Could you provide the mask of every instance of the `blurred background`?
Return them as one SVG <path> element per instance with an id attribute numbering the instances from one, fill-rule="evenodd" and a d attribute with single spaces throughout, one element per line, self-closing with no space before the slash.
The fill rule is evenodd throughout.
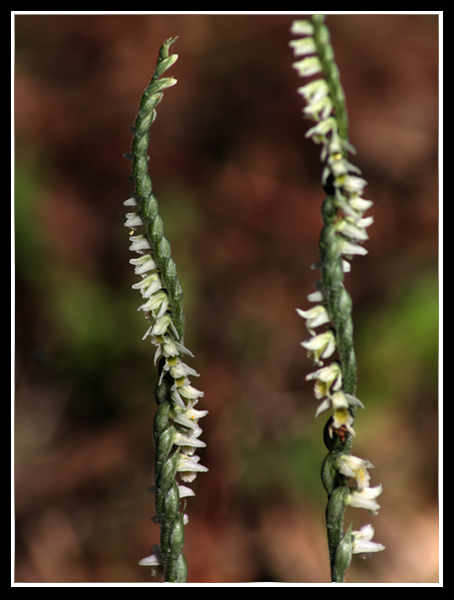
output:
<path id="1" fill-rule="evenodd" d="M 193 483 L 197 497 L 188 499 L 185 553 L 192 583 L 278 582 L 327 583 L 329 576 L 324 519 L 326 499 L 319 472 L 326 451 L 322 439 L 326 413 L 316 419 L 312 385 L 303 378 L 314 369 L 299 343 L 309 336 L 295 308 L 306 308 L 318 274 L 308 267 L 317 260 L 322 201 L 320 149 L 303 136 L 311 123 L 302 119 L 303 102 L 295 91 L 303 83 L 291 66 L 294 60 L 288 44 L 293 15 L 15 15 L 15 449 L 15 582 L 152 582 L 150 570 L 137 564 L 160 539 L 151 495 L 145 490 L 153 481 L 154 347 L 140 340 L 148 325 L 137 309 L 141 301 L 131 264 L 123 201 L 131 195 L 128 153 L 139 100 L 153 73 L 160 45 L 167 37 L 180 36 L 173 49 L 181 56 L 170 72 L 179 84 L 166 91 L 150 135 L 150 173 L 185 294 L 186 344 L 196 355 L 188 363 L 201 374 L 195 385 L 206 392 L 197 408 L 210 410 L 203 423 L 201 462 L 210 469 Z M 367 408 L 358 414 L 353 452 L 375 464 L 371 485 L 383 484 L 380 515 L 372 517 L 357 508 L 346 513 L 346 527 L 372 522 L 385 551 L 365 561 L 355 556 L 346 578 L 351 583 L 436 583 L 438 572 L 438 15 L 329 15 L 327 19 L 350 117 L 350 139 L 358 154 L 352 159 L 368 182 L 365 197 L 374 200 L 367 257 L 356 257 L 345 282 L 352 297 L 359 374 L 357 394 Z"/>

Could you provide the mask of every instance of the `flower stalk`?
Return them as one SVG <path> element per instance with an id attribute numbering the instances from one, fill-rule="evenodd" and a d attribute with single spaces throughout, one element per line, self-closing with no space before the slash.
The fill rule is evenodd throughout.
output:
<path id="1" fill-rule="evenodd" d="M 355 397 L 357 373 L 357 366 L 353 341 L 352 300 L 343 283 L 345 273 L 350 271 L 350 260 L 356 255 L 364 255 L 368 252 L 362 245 L 368 238 L 367 230 L 374 218 L 363 216 L 373 203 L 361 197 L 367 183 L 360 175 L 360 170 L 348 161 L 348 154 L 356 152 L 348 139 L 348 121 L 344 94 L 330 41 L 329 31 L 324 22 L 324 15 L 315 15 L 309 20 L 294 21 L 290 32 L 301 37 L 290 42 L 296 61 L 293 66 L 301 77 L 317 76 L 297 90 L 305 100 L 304 115 L 316 123 L 307 131 L 306 136 L 321 146 L 322 184 L 327 197 L 322 206 L 323 227 L 319 242 L 320 261 L 313 266 L 322 272 L 315 290 L 307 299 L 316 305 L 308 310 L 297 309 L 298 314 L 304 319 L 311 338 L 301 343 L 318 368 L 305 379 L 314 381 L 314 395 L 320 403 L 315 416 L 328 409 L 332 412 L 324 431 L 324 440 L 329 452 L 322 465 L 322 481 L 328 496 L 326 520 L 332 582 L 343 583 L 353 554 L 375 552 L 385 549 L 382 545 L 371 541 L 374 531 L 369 524 L 357 532 L 343 529 L 345 506 L 364 508 L 375 515 L 380 507 L 376 499 L 382 491 L 381 486 L 369 487 L 371 463 L 351 455 L 352 441 L 355 435 L 354 424 L 358 406 L 364 408 L 362 402 Z M 330 358 L 337 350 L 338 358 L 325 367 L 324 359 Z M 357 482 L 354 487 L 347 487 L 349 478 Z"/>
<path id="2" fill-rule="evenodd" d="M 139 562 L 143 565 L 151 566 L 153 576 L 164 577 L 166 582 L 185 582 L 187 578 L 187 564 L 182 552 L 184 544 L 184 527 L 189 518 L 180 507 L 182 498 L 194 495 L 194 491 L 182 484 L 192 482 L 198 473 L 207 471 L 194 453 L 206 444 L 198 438 L 202 432 L 197 422 L 208 413 L 194 408 L 203 393 L 191 385 L 190 378 L 198 376 L 197 372 L 185 363 L 186 357 L 194 355 L 184 346 L 184 330 L 183 293 L 171 252 L 170 243 L 164 235 L 163 219 L 159 213 L 157 200 L 152 192 L 152 183 L 148 171 L 148 148 L 150 128 L 156 117 L 156 107 L 162 99 L 164 90 L 175 85 L 177 79 L 161 76 L 177 61 L 178 55 L 171 53 L 171 48 L 177 38 L 170 38 L 161 46 L 155 72 L 141 99 L 138 116 L 132 129 L 134 134 L 131 153 L 124 155 L 133 163 L 130 178 L 134 185 L 134 193 L 124 203 L 131 212 L 127 212 L 125 225 L 129 230 L 132 251 L 139 255 L 131 260 L 135 273 L 142 278 L 132 286 L 140 292 L 143 300 L 138 310 L 143 312 L 149 326 L 143 337 L 156 347 L 154 362 L 158 367 L 159 379 L 155 394 L 158 407 L 154 419 L 155 462 L 154 466 L 155 520 L 160 525 L 160 544 L 153 546 L 151 555 Z"/>

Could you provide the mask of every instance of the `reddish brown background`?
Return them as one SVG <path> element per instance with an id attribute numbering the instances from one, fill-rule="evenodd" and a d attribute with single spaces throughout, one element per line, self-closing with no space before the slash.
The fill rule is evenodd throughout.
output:
<path id="1" fill-rule="evenodd" d="M 188 499 L 185 553 L 189 564 L 189 582 L 222 583 L 261 581 L 311 583 L 329 581 L 324 525 L 325 496 L 318 474 L 325 452 L 322 440 L 324 416 L 314 419 L 316 404 L 304 375 L 313 368 L 298 343 L 308 336 L 294 308 L 305 308 L 317 274 L 308 268 L 317 258 L 321 200 L 319 149 L 303 136 L 309 124 L 302 119 L 297 77 L 288 43 L 293 15 L 19 15 L 15 17 L 15 244 L 16 282 L 15 508 L 16 514 L 15 575 L 16 582 L 150 582 L 150 571 L 137 565 L 159 538 L 148 487 L 152 480 L 155 367 L 152 348 L 140 339 L 145 327 L 130 265 L 122 202 L 130 195 L 129 164 L 121 155 L 130 149 L 132 124 L 142 92 L 154 71 L 158 49 L 166 38 L 179 35 L 175 50 L 181 57 L 171 71 L 179 84 L 166 92 L 150 137 L 150 172 L 185 293 L 186 343 L 197 355 L 189 363 L 202 374 L 195 384 L 206 392 L 198 407 L 210 411 L 204 422 L 202 461 L 210 470 L 195 481 L 196 497 Z M 359 372 L 358 395 L 368 408 L 358 416 L 354 453 L 375 463 L 371 484 L 384 483 L 380 516 L 370 518 L 358 510 L 346 513 L 355 529 L 371 519 L 386 550 L 366 561 L 354 557 L 347 582 L 421 583 L 438 581 L 437 347 L 438 343 L 437 250 L 438 243 L 438 15 L 330 15 L 327 20 L 348 103 L 351 140 L 359 152 L 353 159 L 369 183 L 365 197 L 375 200 L 367 257 L 356 258 L 345 282 L 353 298 Z"/>

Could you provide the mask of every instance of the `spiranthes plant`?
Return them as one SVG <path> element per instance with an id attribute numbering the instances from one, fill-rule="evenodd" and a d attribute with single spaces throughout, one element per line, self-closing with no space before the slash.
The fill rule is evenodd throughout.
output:
<path id="1" fill-rule="evenodd" d="M 296 309 L 305 320 L 310 336 L 302 345 L 318 368 L 305 379 L 314 381 L 314 394 L 319 404 L 315 416 L 328 409 L 332 413 L 324 429 L 324 441 L 328 451 L 322 467 L 322 481 L 327 493 L 326 523 L 332 582 L 343 583 L 353 554 L 367 555 L 384 549 L 384 545 L 372 541 L 374 530 L 370 524 L 354 532 L 351 525 L 344 531 L 343 523 L 346 506 L 363 508 L 376 515 L 380 507 L 376 499 L 382 492 L 382 485 L 371 487 L 368 469 L 374 467 L 370 462 L 351 454 L 357 408 L 364 406 L 356 396 L 357 365 L 354 349 L 351 298 L 344 285 L 344 273 L 350 272 L 350 260 L 356 255 L 366 255 L 367 251 L 362 244 L 368 239 L 367 228 L 373 223 L 373 217 L 363 215 L 372 206 L 372 202 L 362 197 L 366 182 L 360 175 L 360 170 L 348 161 L 348 155 L 356 151 L 348 140 L 348 124 L 345 99 L 328 29 L 324 23 L 324 15 L 314 15 L 308 20 L 293 21 L 291 33 L 300 37 L 289 42 L 297 61 L 292 65 L 301 77 L 312 79 L 297 90 L 306 102 L 303 114 L 316 123 L 307 131 L 306 136 L 321 146 L 322 183 L 326 196 L 322 206 L 323 225 L 319 242 L 320 260 L 312 266 L 320 270 L 321 277 L 307 300 L 315 305 L 307 310 Z M 326 359 L 332 360 L 331 364 L 325 364 Z M 353 479 L 355 485 L 347 485 Z"/>
<path id="2" fill-rule="evenodd" d="M 176 78 L 161 76 L 177 61 L 178 55 L 171 53 L 171 47 L 177 38 L 168 38 L 160 49 L 155 72 L 141 99 L 139 111 L 132 130 L 134 134 L 131 153 L 124 155 L 133 162 L 130 178 L 134 185 L 134 193 L 124 203 L 131 212 L 127 212 L 125 225 L 129 230 L 131 244 L 130 248 L 137 256 L 129 261 L 140 278 L 132 287 L 140 292 L 143 301 L 139 307 L 148 322 L 148 328 L 143 337 L 156 347 L 154 361 L 157 365 L 159 378 L 155 394 L 157 409 L 154 420 L 154 433 L 155 453 L 154 474 L 155 484 L 151 489 L 155 494 L 156 521 L 160 527 L 160 544 L 152 546 L 151 555 L 140 561 L 141 565 L 151 566 L 153 575 L 159 578 L 163 576 L 166 582 L 185 582 L 187 578 L 187 564 L 182 552 L 184 544 L 184 527 L 188 519 L 181 506 L 181 499 L 195 495 L 193 491 L 183 484 L 193 482 L 198 472 L 208 471 L 200 463 L 196 451 L 206 445 L 199 438 L 202 431 L 198 421 L 207 414 L 207 410 L 196 410 L 195 406 L 203 393 L 191 385 L 190 378 L 199 374 L 184 362 L 185 358 L 193 355 L 184 345 L 184 331 L 183 294 L 171 252 L 170 244 L 164 235 L 163 219 L 159 213 L 157 200 L 152 192 L 152 184 L 148 171 L 148 149 L 150 128 L 156 117 L 156 107 L 162 99 L 164 90 L 176 84 Z"/>

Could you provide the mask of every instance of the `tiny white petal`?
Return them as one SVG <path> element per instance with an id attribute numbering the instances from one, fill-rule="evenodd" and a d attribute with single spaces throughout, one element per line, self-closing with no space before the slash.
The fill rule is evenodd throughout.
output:
<path id="1" fill-rule="evenodd" d="M 327 398 L 323 400 L 318 407 L 315 414 L 315 418 L 317 418 L 318 417 L 320 413 L 330 408 L 331 404 L 330 400 L 331 399 Z"/>
<path id="2" fill-rule="evenodd" d="M 185 486 L 181 485 L 178 486 L 180 500 L 181 499 L 185 497 L 195 496 L 195 492 L 191 489 Z"/>
<path id="3" fill-rule="evenodd" d="M 317 291 L 312 293 L 307 296 L 307 300 L 310 302 L 319 302 L 317 303 L 323 302 L 324 298 L 323 294 L 321 291 Z"/>

